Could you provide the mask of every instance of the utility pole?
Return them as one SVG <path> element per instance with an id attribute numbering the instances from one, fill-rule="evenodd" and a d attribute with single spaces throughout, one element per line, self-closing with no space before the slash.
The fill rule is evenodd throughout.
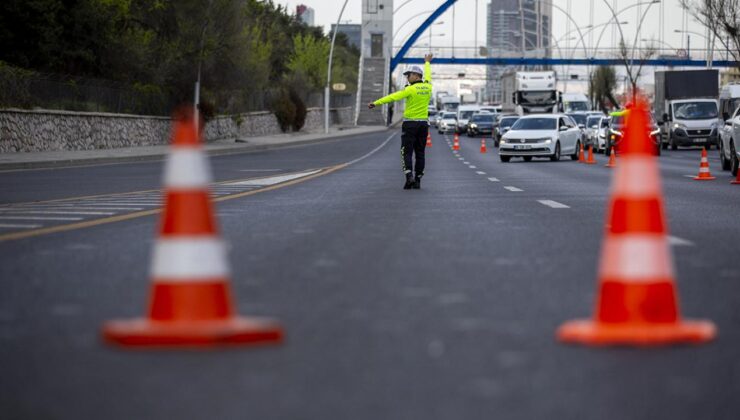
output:
<path id="1" fill-rule="evenodd" d="M 328 61 L 327 76 L 327 81 L 324 94 L 324 104 L 325 112 L 324 125 L 325 133 L 329 133 L 330 100 L 330 89 L 332 65 L 333 51 L 335 43 L 336 35 L 339 29 L 339 25 L 348 0 L 345 0 L 339 15 L 332 37 Z"/>

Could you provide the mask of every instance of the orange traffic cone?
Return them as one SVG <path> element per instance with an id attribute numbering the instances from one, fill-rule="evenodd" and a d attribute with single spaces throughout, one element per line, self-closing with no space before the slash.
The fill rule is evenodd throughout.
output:
<path id="1" fill-rule="evenodd" d="M 641 98 L 629 114 L 622 151 L 624 155 L 614 175 L 607 231 L 602 250 L 599 273 L 600 285 L 595 314 L 592 319 L 566 322 L 557 331 L 558 339 L 565 342 L 592 345 L 624 344 L 629 345 L 661 345 L 677 343 L 701 343 L 713 339 L 716 333 L 715 325 L 708 321 L 691 321 L 682 319 L 678 306 L 671 251 L 668 244 L 660 183 L 660 173 L 654 157 L 652 144 L 647 137 L 649 119 L 645 102 Z"/>
<path id="2" fill-rule="evenodd" d="M 583 144 L 581 142 L 580 147 L 578 163 L 585 163 L 584 148 Z"/>
<path id="3" fill-rule="evenodd" d="M 427 140 L 426 143 L 426 147 L 432 147 L 432 140 L 431 133 L 428 132 Z"/>
<path id="4" fill-rule="evenodd" d="M 729 183 L 734 184 L 740 184 L 740 171 L 739 169 L 735 180 L 734 180 Z"/>
<path id="5" fill-rule="evenodd" d="M 696 180 L 712 180 L 717 179 L 711 175 L 708 161 L 706 147 L 702 151 L 700 166 L 699 172 L 697 176 L 692 179 Z"/>
<path id="6" fill-rule="evenodd" d="M 605 167 L 610 168 L 612 168 L 616 166 L 615 150 L 616 149 L 612 148 L 610 154 L 609 162 L 605 165 Z"/>
<path id="7" fill-rule="evenodd" d="M 480 153 L 484 154 L 487 152 L 486 141 L 485 143 L 485 138 L 481 139 Z"/>
<path id="8" fill-rule="evenodd" d="M 224 243 L 220 240 L 213 214 L 208 185 L 210 181 L 210 168 L 201 148 L 199 136 L 191 112 L 175 122 L 173 144 L 165 166 L 165 207 L 161 217 L 160 232 L 153 251 L 151 272 L 152 280 L 148 312 L 145 318 L 108 321 L 104 325 L 101 333 L 107 342 L 128 347 L 162 347 L 207 346 L 280 342 L 283 335 L 281 327 L 271 320 L 244 318 L 236 315 L 229 286 L 229 268 Z"/>
<path id="9" fill-rule="evenodd" d="M 594 164 L 598 163 L 594 160 L 593 150 L 593 146 L 591 145 L 589 145 L 588 154 L 588 158 L 585 163 L 588 164 Z"/>
<path id="10" fill-rule="evenodd" d="M 459 138 L 457 133 L 455 133 L 453 139 L 453 150 L 458 150 L 460 149 Z"/>

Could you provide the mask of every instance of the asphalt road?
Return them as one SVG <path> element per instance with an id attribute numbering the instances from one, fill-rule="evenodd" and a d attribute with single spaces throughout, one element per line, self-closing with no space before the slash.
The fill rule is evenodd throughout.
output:
<path id="1" fill-rule="evenodd" d="M 270 176 L 329 167 L 367 156 L 351 165 L 294 185 L 219 202 L 217 208 L 223 236 L 230 244 L 233 287 L 241 314 L 277 317 L 284 326 L 287 340 L 280 346 L 209 351 L 123 351 L 100 343 L 99 326 L 107 319 L 142 315 L 147 300 L 149 255 L 157 219 L 151 215 L 0 243 L 0 417 L 11 419 L 166 419 L 540 419 L 740 419 L 740 221 L 740 190 L 720 168 L 714 150 L 709 161 L 718 181 L 697 183 L 686 176 L 698 173 L 699 150 L 668 151 L 660 160 L 683 315 L 712 319 L 719 328 L 719 340 L 706 345 L 648 349 L 576 347 L 556 343 L 553 332 L 564 320 L 591 315 L 610 174 L 601 155 L 598 165 L 584 165 L 568 160 L 500 163 L 495 151 L 479 154 L 480 140 L 463 137 L 459 160 L 442 137 L 435 133 L 422 190 L 402 191 L 397 134 L 380 149 L 392 131 L 315 145 L 212 158 L 216 182 Z M 162 164 L 143 163 L 0 173 L 0 202 L 6 204 L 158 189 Z"/>

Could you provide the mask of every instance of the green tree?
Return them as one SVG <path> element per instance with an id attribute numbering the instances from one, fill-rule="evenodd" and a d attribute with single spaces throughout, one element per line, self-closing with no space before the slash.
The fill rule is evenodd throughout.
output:
<path id="1" fill-rule="evenodd" d="M 301 73 L 305 75 L 310 87 L 315 89 L 319 89 L 325 85 L 330 45 L 326 38 L 319 38 L 309 35 L 298 34 L 293 37 L 293 52 L 287 64 L 287 68 L 294 73 Z"/>
<path id="2" fill-rule="evenodd" d="M 604 111 L 607 111 L 607 100 L 613 108 L 619 107 L 618 103 L 614 98 L 614 93 L 617 84 L 616 73 L 615 69 L 610 66 L 599 66 L 592 75 L 589 90 L 589 95 L 596 106 L 598 108 Z"/>

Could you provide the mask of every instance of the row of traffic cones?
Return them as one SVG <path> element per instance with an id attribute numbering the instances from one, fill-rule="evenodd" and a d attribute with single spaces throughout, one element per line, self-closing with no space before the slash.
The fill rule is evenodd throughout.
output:
<path id="1" fill-rule="evenodd" d="M 164 347 L 237 345 L 277 343 L 284 339 L 280 324 L 270 320 L 244 318 L 236 314 L 229 285 L 229 266 L 224 245 L 218 234 L 209 193 L 210 169 L 201 148 L 200 137 L 191 112 L 187 113 L 175 122 L 172 149 L 165 166 L 165 206 L 152 259 L 152 279 L 149 308 L 144 318 L 110 321 L 103 326 L 103 337 L 108 342 L 127 347 Z M 710 321 L 686 321 L 680 314 L 671 252 L 668 243 L 658 165 L 646 140 L 647 106 L 641 99 L 627 118 L 622 161 L 615 173 L 599 272 L 599 292 L 593 318 L 567 322 L 558 329 L 557 336 L 560 341 L 590 345 L 661 345 L 679 343 L 701 343 L 713 339 L 717 330 Z"/>

